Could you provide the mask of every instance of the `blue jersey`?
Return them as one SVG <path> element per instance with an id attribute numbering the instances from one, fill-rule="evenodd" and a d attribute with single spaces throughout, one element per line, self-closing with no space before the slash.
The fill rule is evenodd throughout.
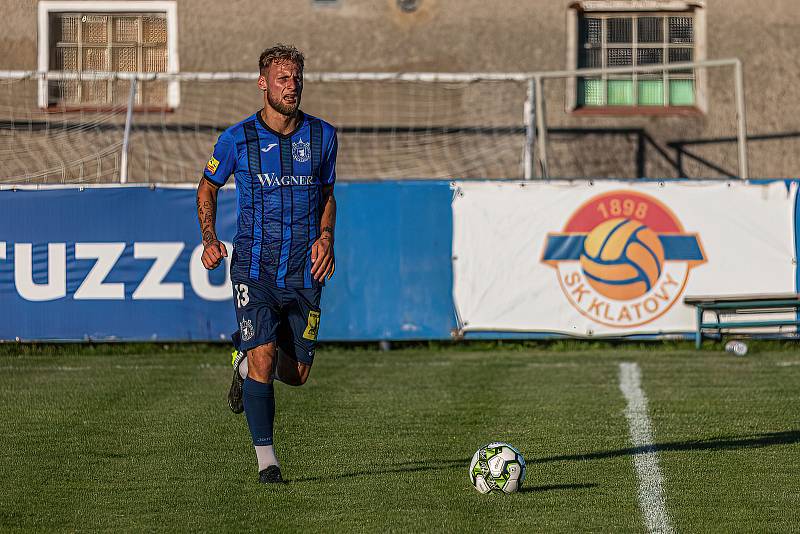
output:
<path id="1" fill-rule="evenodd" d="M 325 121 L 301 112 L 300 124 L 294 132 L 284 135 L 270 129 L 258 112 L 224 131 L 215 145 L 213 154 L 204 171 L 204 178 L 217 185 L 224 185 L 232 173 L 235 177 L 237 192 L 237 229 L 232 256 L 231 278 L 261 281 L 280 288 L 311 288 L 320 285 L 311 276 L 311 247 L 320 234 L 322 186 L 334 184 L 337 149 L 337 139 L 334 127 Z"/>

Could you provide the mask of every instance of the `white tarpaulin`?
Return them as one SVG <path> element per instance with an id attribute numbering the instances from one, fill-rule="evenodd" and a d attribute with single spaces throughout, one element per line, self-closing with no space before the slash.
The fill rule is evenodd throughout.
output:
<path id="1" fill-rule="evenodd" d="M 694 309 L 683 304 L 684 296 L 795 292 L 794 200 L 797 188 L 778 181 L 762 185 L 739 182 L 649 182 L 645 183 L 601 181 L 593 184 L 586 182 L 456 182 L 453 204 L 454 301 L 463 331 L 556 332 L 579 336 L 649 333 L 692 332 L 695 327 Z"/>

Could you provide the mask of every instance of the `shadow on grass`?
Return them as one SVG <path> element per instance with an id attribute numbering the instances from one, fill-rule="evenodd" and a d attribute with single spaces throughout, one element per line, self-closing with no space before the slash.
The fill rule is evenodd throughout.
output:
<path id="1" fill-rule="evenodd" d="M 308 482 L 317 481 L 336 480 L 366 476 L 371 476 L 383 474 L 402 473 L 407 473 L 442 470 L 460 467 L 468 467 L 471 457 L 458 460 L 424 460 L 412 462 L 404 462 L 398 463 L 385 467 L 379 467 L 373 470 L 367 471 L 362 471 L 323 476 L 307 477 L 302 477 L 290 480 L 289 482 Z"/>
<path id="2" fill-rule="evenodd" d="M 792 430 L 788 431 L 739 436 L 724 436 L 701 440 L 658 443 L 651 446 L 626 448 L 614 450 L 593 452 L 580 454 L 527 459 L 527 465 L 564 461 L 576 461 L 602 459 L 656 452 L 675 451 L 733 450 L 781 445 L 800 444 L 800 431 Z M 396 463 L 370 470 L 328 475 L 296 478 L 289 481 L 295 483 L 304 482 L 329 481 L 375 475 L 399 473 L 408 473 L 443 470 L 455 468 L 466 468 L 469 464 L 471 457 L 454 460 L 426 460 Z M 594 484 L 571 484 L 567 485 L 554 485 L 522 488 L 522 492 L 530 492 L 589 488 L 597 486 Z"/>
<path id="3" fill-rule="evenodd" d="M 470 458 L 459 460 L 437 461 L 423 462 L 406 462 L 395 464 L 395 467 L 366 471 L 347 473 L 337 475 L 310 477 L 304 477 L 288 480 L 289 483 L 322 481 L 326 480 L 330 481 L 342 479 L 391 473 L 408 473 L 424 471 L 432 471 L 469 466 Z M 541 493 L 550 491 L 586 489 L 597 487 L 595 483 L 584 483 L 582 484 L 567 484 L 532 486 L 524 486 L 519 489 L 519 493 Z"/>
<path id="4" fill-rule="evenodd" d="M 659 443 L 650 446 L 634 447 L 605 451 L 592 452 L 592 453 L 534 458 L 527 460 L 527 464 L 545 463 L 563 461 L 588 460 L 611 458 L 656 452 L 691 451 L 697 451 L 714 450 L 719 451 L 766 447 L 780 445 L 790 445 L 800 443 L 800 431 L 790 429 L 790 431 L 766 433 L 740 436 L 723 436 L 700 440 Z"/>
<path id="5" fill-rule="evenodd" d="M 589 483 L 585 483 L 583 484 L 571 484 L 549 485 L 535 486 L 531 487 L 525 486 L 519 489 L 519 493 L 535 493 L 559 490 L 568 490 L 585 489 L 597 487 L 597 484 Z"/>

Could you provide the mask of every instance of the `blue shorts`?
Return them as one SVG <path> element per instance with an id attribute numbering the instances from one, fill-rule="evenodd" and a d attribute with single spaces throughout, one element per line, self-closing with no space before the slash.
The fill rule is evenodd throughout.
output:
<path id="1" fill-rule="evenodd" d="M 296 361 L 309 365 L 313 363 L 320 320 L 320 307 L 321 287 L 305 289 L 279 288 L 247 279 L 232 279 L 235 308 L 239 330 L 240 343 L 237 349 L 246 351 L 275 341 L 280 349 Z"/>

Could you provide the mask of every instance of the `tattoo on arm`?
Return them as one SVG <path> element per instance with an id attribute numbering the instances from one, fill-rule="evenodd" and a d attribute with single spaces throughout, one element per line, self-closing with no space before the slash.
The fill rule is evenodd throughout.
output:
<path id="1" fill-rule="evenodd" d="M 214 222 L 214 209 L 210 201 L 205 201 L 203 206 L 205 213 L 205 217 L 203 221 L 205 223 Z"/>
<path id="2" fill-rule="evenodd" d="M 333 192 L 333 185 L 323 187 L 322 194 L 322 207 L 320 221 L 321 230 L 320 231 L 320 239 L 328 240 L 333 244 L 336 215 L 336 201 Z"/>
<path id="3" fill-rule="evenodd" d="M 203 244 L 207 246 L 212 243 L 218 241 L 215 230 L 216 208 L 216 191 L 207 189 L 203 187 L 202 181 L 198 190 L 197 201 L 197 208 L 198 218 L 201 229 Z M 207 199 L 209 195 L 212 199 Z M 202 189 L 206 190 L 201 193 Z M 201 196 L 205 197 L 201 200 Z"/>

